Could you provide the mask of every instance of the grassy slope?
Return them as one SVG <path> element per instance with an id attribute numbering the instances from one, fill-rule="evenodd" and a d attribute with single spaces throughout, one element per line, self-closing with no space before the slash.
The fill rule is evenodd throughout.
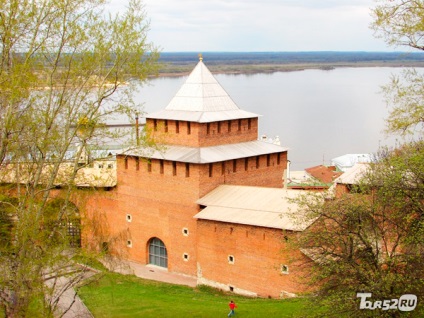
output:
<path id="1" fill-rule="evenodd" d="M 228 303 L 232 298 L 238 306 L 236 312 L 238 317 L 306 317 L 311 315 L 305 307 L 307 302 L 302 299 L 274 300 L 268 299 L 254 299 L 227 294 L 206 287 L 194 288 L 145 280 L 132 276 L 126 276 L 110 273 L 92 285 L 81 288 L 80 295 L 87 306 L 96 318 L 109 317 L 214 317 L 224 317 L 228 312 Z"/>

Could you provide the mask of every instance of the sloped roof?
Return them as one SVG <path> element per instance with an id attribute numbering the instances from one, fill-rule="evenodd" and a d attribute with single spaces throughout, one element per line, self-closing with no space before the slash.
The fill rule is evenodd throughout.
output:
<path id="1" fill-rule="evenodd" d="M 248 225 L 297 231 L 303 231 L 316 220 L 306 220 L 296 204 L 289 200 L 306 193 L 304 190 L 289 190 L 281 188 L 271 188 L 247 186 L 221 185 L 197 201 L 197 203 L 207 207 L 193 217 L 200 219 L 231 223 Z"/>
<path id="2" fill-rule="evenodd" d="M 338 177 L 342 173 L 335 171 L 337 169 L 333 166 L 327 167 L 328 166 L 318 165 L 320 166 L 309 167 L 311 168 L 306 168 L 305 171 L 313 177 L 321 182 L 328 184 L 328 183 L 332 183 L 334 179 Z"/>
<path id="3" fill-rule="evenodd" d="M 163 150 L 156 150 L 151 153 L 147 154 L 143 151 L 140 152 L 136 149 L 132 149 L 123 153 L 126 155 L 145 157 L 155 159 L 159 159 L 182 162 L 203 164 L 256 156 L 261 155 L 286 151 L 289 149 L 280 146 L 256 140 L 254 141 L 232 144 L 228 144 L 208 147 L 190 147 L 170 145 L 166 145 Z"/>
<path id="4" fill-rule="evenodd" d="M 202 61 L 201 59 L 187 79 L 165 109 L 146 116 L 147 118 L 192 121 L 197 122 L 208 122 L 247 118 L 254 118 L 260 115 L 241 110 L 234 102 L 228 94 L 222 87 Z"/>
<path id="5" fill-rule="evenodd" d="M 354 166 L 346 170 L 342 175 L 337 178 L 334 182 L 340 184 L 358 184 L 362 177 L 364 177 L 366 172 L 369 167 L 370 166 L 366 163 L 356 163 Z"/>

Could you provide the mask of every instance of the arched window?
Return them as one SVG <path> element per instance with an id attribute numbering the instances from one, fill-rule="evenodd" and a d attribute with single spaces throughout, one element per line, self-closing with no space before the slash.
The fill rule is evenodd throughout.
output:
<path id="1" fill-rule="evenodd" d="M 157 238 L 154 238 L 150 240 L 149 247 L 149 264 L 151 264 L 166 268 L 168 267 L 167 251 L 165 245 L 161 240 Z"/>

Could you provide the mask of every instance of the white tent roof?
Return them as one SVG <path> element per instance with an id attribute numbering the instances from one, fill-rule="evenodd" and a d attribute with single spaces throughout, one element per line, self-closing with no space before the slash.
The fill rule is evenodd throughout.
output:
<path id="1" fill-rule="evenodd" d="M 332 164 L 342 171 L 346 171 L 348 169 L 352 167 L 357 163 L 367 163 L 372 162 L 373 158 L 371 154 L 348 154 L 334 158 L 331 160 Z"/>
<path id="2" fill-rule="evenodd" d="M 228 94 L 222 87 L 202 61 L 201 59 L 187 79 L 165 109 L 148 115 L 147 118 L 191 121 L 198 122 L 205 122 L 220 121 L 245 118 L 255 118 L 259 115 L 241 110 L 234 102 Z"/>

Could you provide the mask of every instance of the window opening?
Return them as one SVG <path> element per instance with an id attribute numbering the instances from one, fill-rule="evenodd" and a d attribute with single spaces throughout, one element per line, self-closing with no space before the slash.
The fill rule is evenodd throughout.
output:
<path id="1" fill-rule="evenodd" d="M 162 160 L 160 160 L 160 174 L 163 174 L 164 172 L 164 161 Z"/>
<path id="2" fill-rule="evenodd" d="M 168 263 L 167 252 L 165 245 L 161 240 L 157 238 L 152 238 L 149 244 L 149 264 L 151 264 L 162 267 L 166 268 L 168 267 Z"/>
<path id="3" fill-rule="evenodd" d="M 177 164 L 174 160 L 172 163 L 173 169 L 173 176 L 176 176 L 177 172 Z"/>
<path id="4" fill-rule="evenodd" d="M 288 274 L 289 272 L 289 267 L 286 265 L 281 265 L 281 273 L 284 274 Z"/>
<path id="5" fill-rule="evenodd" d="M 190 167 L 189 163 L 186 163 L 185 166 L 185 177 L 189 177 L 190 175 Z"/>

